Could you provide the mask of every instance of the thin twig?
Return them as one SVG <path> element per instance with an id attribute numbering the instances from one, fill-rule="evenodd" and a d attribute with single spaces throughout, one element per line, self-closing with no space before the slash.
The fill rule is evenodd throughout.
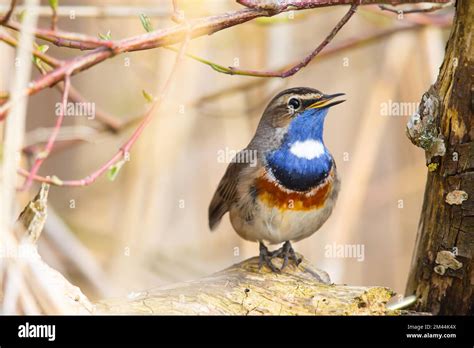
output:
<path id="1" fill-rule="evenodd" d="M 83 17 L 96 18 L 129 18 L 136 17 L 142 13 L 146 12 L 149 17 L 157 17 L 161 18 L 165 17 L 169 17 L 169 10 L 162 6 L 147 7 L 133 6 L 122 6 L 113 4 L 109 5 L 105 4 L 101 5 L 100 4 L 94 5 L 74 5 L 70 6 L 61 4 L 57 9 L 58 17 L 70 17 L 73 12 L 76 19 L 77 18 Z M 50 17 L 51 13 L 51 9 L 49 5 L 45 5 L 36 7 L 39 17 Z M 14 13 L 20 13 L 28 8 L 22 5 L 16 5 Z M 9 6 L 4 5 L 0 5 L 0 12 L 8 10 Z"/>
<path id="2" fill-rule="evenodd" d="M 155 110 L 157 110 L 166 96 L 179 64 L 183 56 L 190 39 L 190 35 L 188 33 L 183 42 L 180 51 L 176 58 L 175 63 L 169 76 L 160 94 L 158 95 L 142 121 L 125 144 L 121 146 L 117 153 L 113 157 L 94 172 L 88 176 L 82 179 L 63 181 L 55 177 L 42 177 L 22 169 L 18 171 L 20 175 L 31 177 L 33 180 L 62 186 L 86 186 L 91 184 L 97 180 L 102 174 L 111 168 L 116 163 L 126 157 L 130 150 L 151 120 Z"/>
<path id="3" fill-rule="evenodd" d="M 444 4 L 438 5 L 434 5 L 428 8 L 417 8 L 404 10 L 400 9 L 392 8 L 385 5 L 378 5 L 381 10 L 390 12 L 398 14 L 402 14 L 423 13 L 428 13 L 440 10 L 447 7 L 452 5 L 451 1 L 449 2 Z"/>
<path id="4" fill-rule="evenodd" d="M 10 5 L 10 6 L 7 12 L 0 21 L 0 25 L 3 25 L 7 23 L 10 19 L 14 11 L 16 4 L 16 0 L 11 0 Z"/>
<path id="5" fill-rule="evenodd" d="M 47 143 L 43 151 L 38 154 L 34 163 L 27 178 L 24 183 L 22 190 L 27 190 L 31 186 L 33 179 L 34 175 L 36 175 L 45 159 L 46 159 L 53 148 L 56 139 L 60 131 L 61 126 L 64 119 L 67 108 L 68 96 L 70 88 L 70 76 L 66 75 L 64 83 L 64 90 L 62 98 L 60 113 L 57 119 L 55 126 Z"/>
<path id="6" fill-rule="evenodd" d="M 271 1 L 265 0 L 237 0 L 238 3 L 249 8 L 271 11 L 278 11 L 290 9 L 296 9 L 301 10 L 314 8 L 315 3 L 320 6 L 347 5 L 357 3 L 350 0 L 320 0 L 322 1 L 314 0 L 275 0 Z M 423 2 L 416 0 L 390 0 L 386 1 L 372 0 L 361 1 L 360 5 L 368 5 L 386 3 L 393 5 L 414 3 Z M 439 3 L 445 3 L 451 0 L 436 0 L 432 1 L 426 1 L 424 2 Z"/>
<path id="7" fill-rule="evenodd" d="M 51 30 L 55 31 L 57 30 L 58 20 L 57 8 L 55 6 L 51 6 L 52 11 L 51 22 Z"/>
<path id="8" fill-rule="evenodd" d="M 171 19 L 176 23 L 182 23 L 184 19 L 184 12 L 181 10 L 180 9 L 178 4 L 178 0 L 172 0 L 173 9 L 173 13 Z"/>
<path id="9" fill-rule="evenodd" d="M 91 50 L 100 47 L 114 48 L 114 41 L 110 40 L 104 40 L 91 36 L 83 34 L 64 31 L 40 28 L 32 30 L 36 38 L 50 42 L 59 47 L 65 47 L 83 50 Z M 8 28 L 17 31 L 21 31 L 21 23 L 11 20 L 7 23 L 2 24 Z"/>
<path id="10" fill-rule="evenodd" d="M 397 33 L 409 30 L 419 30 L 427 25 L 422 24 L 415 24 L 411 25 L 406 25 L 381 31 L 374 34 L 369 34 L 362 37 L 347 39 L 339 43 L 332 46 L 320 53 L 317 57 L 321 60 L 344 51 L 365 45 L 387 37 Z M 117 123 L 117 130 L 106 128 L 98 133 L 91 132 L 92 130 L 79 133 L 75 133 L 67 132 L 61 139 L 58 135 L 57 142 L 61 141 L 60 146 L 55 146 L 53 152 L 76 145 L 83 142 L 87 142 L 106 131 L 120 132 L 127 129 L 133 124 L 141 120 L 145 116 L 133 117 L 130 121 L 113 120 Z M 268 81 L 264 79 L 256 79 L 212 93 L 190 102 L 189 107 L 199 107 L 204 103 L 212 102 L 216 98 L 224 97 L 230 94 L 258 86 Z M 43 142 L 43 134 L 46 129 L 39 132 L 31 132 L 27 137 L 30 141 L 23 151 L 28 154 L 34 152 L 35 144 Z M 49 181 L 45 178 L 38 177 L 34 179 L 39 179 L 49 183 L 55 184 L 55 181 L 50 179 Z M 443 28 L 449 25 L 450 20 L 438 25 Z M 70 98 L 72 101 L 72 87 L 71 85 Z M 284 68 L 279 69 L 284 71 Z"/>
<path id="11" fill-rule="evenodd" d="M 379 35 L 382 37 L 390 34 L 399 30 L 410 29 L 409 27 L 402 27 L 400 28 L 390 29 L 386 31 L 378 33 L 374 35 L 369 35 L 363 38 L 351 39 L 340 43 L 342 44 L 335 44 L 331 47 L 326 49 L 318 54 L 319 57 L 336 52 L 341 48 L 344 49 L 344 46 L 349 46 L 362 44 L 367 40 L 377 39 Z M 132 123 L 144 116 L 134 117 L 129 121 L 125 121 L 119 120 L 113 116 L 100 110 L 96 110 L 96 118 L 109 129 L 114 132 L 117 132 L 121 129 L 125 128 Z M 199 57 L 189 53 L 186 53 L 187 56 L 211 67 L 216 71 L 229 74 L 233 73 L 236 74 L 241 73 L 243 74 L 247 71 L 242 69 L 240 71 L 232 72 L 229 68 Z M 51 65 L 58 65 L 62 64 L 62 61 L 58 61 L 47 55 L 37 51 L 34 52 L 35 56 Z M 83 102 L 87 100 L 71 85 L 70 94 L 70 100 Z M 3 39 L 12 46 L 16 45 L 15 39 L 8 37 L 4 37 L 0 32 L 0 39 Z M 294 63 L 286 67 L 275 70 L 277 71 L 285 71 L 298 64 L 299 63 Z M 449 22 L 445 20 L 441 22 L 432 23 L 435 25 L 444 26 Z M 173 47 L 164 47 L 170 50 L 177 51 L 177 49 Z M 57 84 L 59 90 L 63 91 L 61 83 Z M 7 94 L 2 99 L 8 99 Z M 419 24 L 426 24 L 425 21 Z"/>
<path id="12" fill-rule="evenodd" d="M 107 130 L 116 133 L 123 129 L 133 124 L 138 120 L 143 118 L 143 115 L 133 117 L 129 119 L 122 120 L 96 107 L 95 112 L 95 119 L 105 126 Z M 33 61 L 36 68 L 44 75 L 49 72 L 48 68 L 56 67 L 62 65 L 63 61 L 55 59 L 51 56 L 37 50 L 33 50 L 32 55 L 47 64 L 45 65 L 35 60 Z M 74 102 L 79 103 L 89 103 L 89 101 L 78 91 L 71 85 L 69 92 L 69 99 Z M 18 42 L 16 39 L 5 33 L 0 32 L 0 41 L 3 41 L 12 47 L 18 47 Z M 9 92 L 0 92 L 0 100 L 9 100 Z M 61 82 L 54 86 L 61 92 L 61 96 L 64 92 L 64 84 Z"/>
<path id="13" fill-rule="evenodd" d="M 32 55 L 53 67 L 56 67 L 62 64 L 62 61 L 59 60 L 38 50 L 32 50 L 31 53 Z M 3 32 L 0 32 L 0 41 L 2 41 L 12 47 L 16 47 L 18 46 L 18 42 L 16 39 L 9 35 Z"/>
<path id="14" fill-rule="evenodd" d="M 185 54 L 191 58 L 207 65 L 218 72 L 231 75 L 236 75 L 258 77 L 275 77 L 286 78 L 295 74 L 300 70 L 309 64 L 309 62 L 317 56 L 332 40 L 344 25 L 346 24 L 356 11 L 358 5 L 352 5 L 349 10 L 341 19 L 332 30 L 328 36 L 307 56 L 300 61 L 285 69 L 277 71 L 262 71 L 242 69 L 231 67 L 226 67 L 211 62 L 205 59 L 189 54 Z M 171 47 L 165 47 L 168 49 L 175 50 Z"/>
<path id="15" fill-rule="evenodd" d="M 355 4 L 362 5 L 385 4 L 397 5 L 398 4 L 408 4 L 425 2 L 438 3 L 445 3 L 451 0 L 308 0 L 286 1 L 276 1 L 267 7 L 262 5 L 257 1 L 252 0 L 248 1 L 240 0 L 242 4 L 246 3 L 247 9 L 231 12 L 220 15 L 201 18 L 197 19 L 192 22 L 195 32 L 190 36 L 193 38 L 207 34 L 209 34 L 261 17 L 271 17 L 280 13 L 294 10 L 301 10 L 340 5 L 348 5 Z M 39 28 L 34 31 L 36 37 L 50 42 L 58 46 L 66 47 L 84 50 L 90 50 L 99 47 L 107 47 L 112 50 L 116 47 L 119 52 L 141 50 L 154 48 L 175 43 L 182 41 L 182 32 L 186 28 L 181 24 L 174 27 L 155 31 L 155 32 L 141 35 L 121 40 L 101 40 L 92 36 L 70 32 L 62 31 L 57 31 Z M 10 21 L 6 26 L 11 29 L 18 31 L 21 25 L 19 23 Z M 161 42 L 168 39 L 173 42 Z M 181 38 L 176 41 L 176 37 Z"/>
<path id="16" fill-rule="evenodd" d="M 330 49 L 324 51 L 320 56 L 321 58 L 330 56 L 348 49 L 354 48 L 362 45 L 367 44 L 394 34 L 401 31 L 419 29 L 426 25 L 420 24 L 413 24 L 385 30 L 375 34 L 371 34 L 361 38 L 354 38 L 346 40 L 335 46 Z M 55 177 L 46 177 L 35 175 L 34 180 L 39 182 L 43 182 L 55 185 L 64 186 L 82 186 L 91 184 L 95 180 L 86 182 L 79 180 L 67 181 L 63 181 Z M 205 101 L 227 94 L 227 92 L 219 92 L 196 101 L 191 105 L 197 105 Z M 230 92 L 244 88 L 247 89 L 254 84 L 266 81 L 264 80 L 255 80 L 241 86 L 237 86 L 230 89 Z M 18 174 L 25 176 L 29 174 L 25 169 L 20 169 Z M 447 26 L 450 21 L 446 21 L 442 26 Z M 145 116 L 150 114 L 148 112 Z"/>
<path id="17" fill-rule="evenodd" d="M 425 14 L 419 13 L 414 13 L 409 16 L 403 16 L 403 22 L 410 24 L 432 25 L 437 26 L 443 26 L 448 20 L 452 22 L 453 17 L 453 13 L 449 13 L 441 15 L 429 16 Z M 366 12 L 370 12 L 379 16 L 384 16 L 393 20 L 397 19 L 397 21 L 400 21 L 399 15 L 400 14 L 386 11 L 381 11 L 378 6 L 368 6 L 361 9 Z"/>
<path id="18" fill-rule="evenodd" d="M 380 31 L 373 34 L 367 34 L 363 36 L 346 39 L 327 48 L 318 55 L 318 59 L 321 60 L 336 54 L 371 43 L 390 36 L 397 33 L 409 30 L 417 30 L 426 26 L 426 24 L 410 24 L 408 25 L 402 25 Z M 260 85 L 268 81 L 264 79 L 255 79 L 233 86 L 229 87 L 199 98 L 189 103 L 189 107 L 199 107 L 201 104 L 210 102 L 215 99 L 243 90 L 247 90 Z M 117 133 L 127 129 L 132 125 L 143 119 L 144 115 L 140 116 L 131 117 L 127 120 L 121 120 L 109 114 L 105 113 L 106 119 L 99 119 L 99 115 L 103 112 L 96 110 L 96 118 L 106 126 L 99 134 L 105 131 L 110 131 Z M 62 141 L 61 149 L 75 145 L 85 141 L 90 141 L 90 138 L 96 134 L 89 134 L 85 137 L 80 135 L 76 136 L 70 135 L 63 139 L 57 139 L 57 141 Z M 72 85 L 69 94 L 70 100 L 82 102 L 87 101 L 80 95 L 74 96 L 73 87 Z M 30 154 L 33 150 L 28 149 L 41 142 L 40 140 L 31 141 L 24 151 Z M 442 28 L 447 27 L 452 21 L 447 18 L 442 22 L 437 22 L 436 25 Z M 297 63 L 293 63 L 276 70 L 283 71 Z M 186 56 L 195 59 L 193 55 L 186 53 Z M 207 60 L 197 57 L 200 63 Z M 216 63 L 209 62 L 214 66 L 222 66 Z M 167 47 L 174 51 L 178 51 L 178 49 L 171 47 Z M 58 149 L 57 145 L 53 151 Z M 309 64 L 314 63 L 313 59 Z M 60 83 L 56 86 L 63 86 Z"/>
<path id="19" fill-rule="evenodd" d="M 107 127 L 111 132 L 116 132 L 129 122 L 117 119 L 117 118 L 99 109 L 96 109 L 95 118 Z M 50 67 L 57 67 L 63 64 L 63 61 L 57 59 L 38 50 L 33 50 L 32 55 L 48 65 Z M 71 84 L 69 94 L 69 98 L 71 101 L 83 103 L 88 102 Z M 15 48 L 18 46 L 18 41 L 14 38 L 6 33 L 0 32 L 0 40 Z M 47 74 L 49 71 L 41 64 L 34 60 L 35 65 L 43 75 Z M 58 83 L 56 86 L 59 91 L 63 94 L 64 88 L 63 83 Z M 6 93 L 0 95 L 0 99 L 8 99 L 9 95 Z"/>
<path id="20" fill-rule="evenodd" d="M 32 95 L 43 89 L 51 86 L 64 79 L 64 76 L 68 70 L 73 75 L 120 53 L 142 50 L 171 45 L 178 42 L 182 42 L 188 25 L 180 24 L 170 28 L 158 30 L 126 39 L 116 41 L 112 40 L 102 41 L 98 40 L 79 42 L 79 47 L 85 48 L 89 45 L 95 48 L 98 42 L 102 47 L 96 48 L 90 52 L 80 57 L 75 57 L 66 61 L 64 65 L 39 78 L 30 84 L 29 88 L 24 91 L 24 95 Z M 247 22 L 256 18 L 272 16 L 290 9 L 283 4 L 277 10 L 269 11 L 258 9 L 246 9 L 194 20 L 190 23 L 192 27 L 191 38 L 211 34 L 230 27 Z M 373 4 L 374 2 L 383 3 L 390 1 L 392 4 L 421 2 L 421 0 L 349 0 L 340 1 L 330 0 L 306 0 L 298 9 L 314 8 L 330 6 L 337 4 Z M 77 44 L 69 35 L 73 35 L 75 39 L 80 38 L 80 34 L 48 31 L 43 29 L 42 32 L 48 32 L 49 38 L 56 42 L 67 41 L 70 45 Z M 13 101 L 8 101 L 0 107 L 0 121 L 4 118 Z M 431 2 L 444 3 L 448 0 L 432 0 Z M 297 71 L 300 67 L 294 67 Z M 36 29 L 37 34 L 40 29 Z"/>
<path id="21" fill-rule="evenodd" d="M 309 55 L 305 58 L 299 63 L 285 71 L 279 75 L 283 78 L 294 75 L 296 73 L 302 68 L 304 67 L 326 47 L 337 34 L 340 30 L 349 20 L 353 16 L 357 9 L 358 5 L 351 5 L 349 10 L 341 19 L 336 25 L 330 33 L 320 45 Z"/>
<path id="22" fill-rule="evenodd" d="M 209 27 L 210 23 L 201 23 L 196 19 L 190 31 L 188 24 L 176 26 L 180 34 L 158 31 L 147 34 L 128 39 L 118 41 L 100 42 L 101 47 L 97 48 L 84 56 L 69 60 L 46 75 L 39 79 L 43 84 L 33 84 L 25 94 L 31 94 L 60 81 L 60 77 L 64 78 L 98 63 L 113 55 L 127 51 L 140 50 L 163 46 L 173 40 L 182 41 L 183 30 L 187 32 L 185 39 L 186 44 L 192 36 L 193 37 L 204 34 L 195 27 L 206 28 L 206 33 L 213 32 L 262 16 L 270 16 L 275 14 L 275 10 L 262 14 L 262 9 L 238 11 L 242 17 L 235 17 L 230 24 L 228 19 L 216 16 L 219 25 L 214 24 Z M 160 104 L 162 99 L 160 95 L 131 137 L 109 161 L 89 176 L 81 180 L 61 181 L 56 178 L 43 178 L 49 182 L 71 186 L 79 186 L 88 185 L 94 181 L 119 160 L 123 159 L 151 119 L 151 112 L 156 105 Z M 363 1 L 352 1 L 353 5 L 342 19 L 337 24 L 326 38 L 313 52 L 298 63 L 282 72 L 267 72 L 243 71 L 231 68 L 233 74 L 251 72 L 250 76 L 283 77 L 292 76 L 311 61 L 322 49 L 328 45 L 338 32 L 356 12 L 357 4 Z M 304 8 L 327 6 L 326 0 L 305 2 Z M 39 177 L 33 169 L 32 172 L 27 174 L 28 180 L 43 180 Z M 0 108 L 0 115 L 2 109 L 6 111 L 13 101 L 10 101 Z M 87 36 L 83 36 L 85 44 L 96 43 L 95 39 L 89 42 Z M 288 7 L 282 5 L 277 12 L 286 11 Z M 62 32 L 60 39 L 68 39 L 64 35 L 70 34 Z M 56 36 L 57 32 L 49 31 L 47 35 Z M 161 38 L 157 40 L 155 36 L 157 32 Z M 182 49 L 178 57 L 184 54 Z M 72 39 L 78 38 L 77 33 Z M 182 48 L 188 45 L 183 43 Z M 150 37 L 155 38 L 150 41 Z M 257 13 L 248 13 L 257 11 Z"/>

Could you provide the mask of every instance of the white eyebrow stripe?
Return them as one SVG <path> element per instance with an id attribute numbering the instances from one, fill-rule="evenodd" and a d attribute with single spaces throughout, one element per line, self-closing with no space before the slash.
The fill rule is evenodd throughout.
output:
<path id="1" fill-rule="evenodd" d="M 300 158 L 304 158 L 310 160 L 315 159 L 313 158 L 318 158 L 324 154 L 325 150 L 324 145 L 320 141 L 312 139 L 308 139 L 304 141 L 297 141 L 290 145 L 290 152 L 296 156 Z"/>
<path id="2" fill-rule="evenodd" d="M 297 96 L 294 97 L 298 97 L 302 100 L 307 100 L 316 99 L 322 96 L 320 95 L 322 94 L 315 93 L 311 93 L 313 94 L 308 94 Z"/>

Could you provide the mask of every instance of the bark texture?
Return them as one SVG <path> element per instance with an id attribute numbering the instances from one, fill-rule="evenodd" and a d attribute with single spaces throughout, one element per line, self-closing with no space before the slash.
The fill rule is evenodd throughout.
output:
<path id="1" fill-rule="evenodd" d="M 472 37 L 474 32 L 474 0 L 458 0 L 456 6 L 456 16 L 447 46 L 444 60 L 437 81 L 422 98 L 419 113 L 413 116 L 408 125 L 407 134 L 414 144 L 426 150 L 428 173 L 423 206 L 412 265 L 407 286 L 406 294 L 417 294 L 416 310 L 449 315 L 473 314 L 474 306 L 474 146 L 473 138 L 474 78 Z"/>
<path id="2" fill-rule="evenodd" d="M 382 287 L 364 287 L 330 284 L 329 277 L 326 272 L 316 269 L 305 260 L 297 267 L 290 265 L 280 274 L 273 273 L 264 268 L 258 271 L 258 258 L 254 257 L 212 275 L 195 281 L 181 283 L 130 294 L 128 298 L 122 298 L 103 300 L 96 304 L 96 314 L 140 314 L 233 315 L 364 315 L 405 314 L 400 311 L 387 309 L 386 304 L 393 294 L 392 290 Z"/>

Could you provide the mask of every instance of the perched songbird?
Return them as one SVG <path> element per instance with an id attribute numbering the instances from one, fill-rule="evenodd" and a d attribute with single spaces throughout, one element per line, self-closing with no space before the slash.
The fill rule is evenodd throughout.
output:
<path id="1" fill-rule="evenodd" d="M 330 101 L 344 93 L 326 95 L 313 88 L 291 88 L 280 93 L 273 98 L 265 110 L 253 138 L 245 149 L 239 152 L 231 162 L 221 180 L 209 206 L 209 225 L 211 230 L 215 229 L 224 214 L 229 211 L 232 226 L 241 237 L 250 241 L 258 241 L 260 245 L 260 268 L 264 261 L 273 272 L 281 271 L 272 262 L 272 258 L 277 257 L 283 258 L 282 270 L 287 264 L 290 257 L 297 265 L 299 261 L 289 241 L 298 241 L 310 236 L 319 229 L 330 216 L 336 201 L 340 185 L 334 160 L 323 141 L 323 125 L 329 108 L 344 101 Z M 265 241 L 271 244 L 285 243 L 282 247 L 275 251 L 269 251 L 265 245 Z"/>

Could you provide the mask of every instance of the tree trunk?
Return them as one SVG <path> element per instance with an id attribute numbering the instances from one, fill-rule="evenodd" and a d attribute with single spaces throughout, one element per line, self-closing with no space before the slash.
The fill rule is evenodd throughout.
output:
<path id="1" fill-rule="evenodd" d="M 413 260 L 406 290 L 407 294 L 417 294 L 416 310 L 427 311 L 437 314 L 452 315 L 473 314 L 474 307 L 474 143 L 473 112 L 474 108 L 473 63 L 474 52 L 471 41 L 474 30 L 474 0 L 458 0 L 456 6 L 456 14 L 452 30 L 446 49 L 445 57 L 436 83 L 423 96 L 418 114 L 414 115 L 407 126 L 407 133 L 412 142 L 426 150 L 428 173 L 423 206 Z"/>

